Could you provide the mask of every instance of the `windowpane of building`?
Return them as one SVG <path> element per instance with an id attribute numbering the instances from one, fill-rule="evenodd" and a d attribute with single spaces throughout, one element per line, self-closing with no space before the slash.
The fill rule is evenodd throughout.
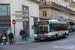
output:
<path id="1" fill-rule="evenodd" d="M 2 4 L 0 4 L 0 16 L 6 16 L 10 15 L 10 5 Z"/>
<path id="2" fill-rule="evenodd" d="M 34 22 L 37 22 L 38 20 L 38 18 L 34 18 Z"/>
<path id="3" fill-rule="evenodd" d="M 8 15 L 10 15 L 10 5 L 8 5 Z"/>
<path id="4" fill-rule="evenodd" d="M 7 15 L 7 5 L 0 5 L 0 16 L 3 16 Z"/>
<path id="5" fill-rule="evenodd" d="M 44 11 L 42 11 L 42 16 L 44 16 Z"/>
<path id="6" fill-rule="evenodd" d="M 46 10 L 45 12 L 45 18 L 46 16 Z"/>
<path id="7" fill-rule="evenodd" d="M 46 11 L 42 11 L 42 14 L 45 18 L 47 15 Z"/>

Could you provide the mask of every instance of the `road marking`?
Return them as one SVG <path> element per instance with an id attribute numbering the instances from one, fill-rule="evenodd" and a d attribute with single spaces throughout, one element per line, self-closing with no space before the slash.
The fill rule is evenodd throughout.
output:
<path id="1" fill-rule="evenodd" d="M 65 43 L 73 40 L 75 39 L 71 39 L 71 40 L 62 41 L 61 43 Z"/>

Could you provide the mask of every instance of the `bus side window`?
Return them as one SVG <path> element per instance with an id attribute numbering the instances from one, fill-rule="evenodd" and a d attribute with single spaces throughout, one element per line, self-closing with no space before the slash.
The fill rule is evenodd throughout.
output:
<path id="1" fill-rule="evenodd" d="M 54 31 L 53 26 L 53 24 L 51 24 L 51 31 L 53 32 Z"/>
<path id="2" fill-rule="evenodd" d="M 51 31 L 53 32 L 55 28 L 54 29 L 54 24 L 52 24 Z"/>
<path id="3" fill-rule="evenodd" d="M 52 25 L 50 24 L 49 23 L 50 26 L 49 27 L 51 33 L 51 29 Z"/>

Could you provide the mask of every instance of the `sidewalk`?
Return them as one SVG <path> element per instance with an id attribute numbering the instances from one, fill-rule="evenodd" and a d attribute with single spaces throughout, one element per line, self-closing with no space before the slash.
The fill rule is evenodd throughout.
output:
<path id="1" fill-rule="evenodd" d="M 24 41 L 16 40 L 16 43 L 14 44 L 26 44 L 31 43 L 35 41 L 34 38 L 28 38 L 28 41 Z M 69 33 L 69 35 L 75 35 L 75 33 Z M 8 42 L 5 44 L 10 44 Z M 1 44 L 2 46 L 2 43 Z"/>
<path id="2" fill-rule="evenodd" d="M 25 44 L 34 42 L 34 38 L 28 38 L 28 41 L 24 41 L 16 40 L 16 43 L 14 44 Z"/>
<path id="3" fill-rule="evenodd" d="M 13 44 L 26 44 L 34 42 L 34 38 L 28 38 L 28 41 L 24 41 L 16 40 L 17 41 Z M 7 42 L 6 44 L 8 45 L 10 43 Z M 4 43 L 0 43 L 2 46 L 3 44 Z"/>

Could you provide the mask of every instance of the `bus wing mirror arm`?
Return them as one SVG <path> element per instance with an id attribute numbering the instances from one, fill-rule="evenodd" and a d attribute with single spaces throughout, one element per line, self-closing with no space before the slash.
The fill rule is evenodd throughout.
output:
<path id="1" fill-rule="evenodd" d="M 33 28 L 35 26 L 32 26 L 32 30 Z"/>

